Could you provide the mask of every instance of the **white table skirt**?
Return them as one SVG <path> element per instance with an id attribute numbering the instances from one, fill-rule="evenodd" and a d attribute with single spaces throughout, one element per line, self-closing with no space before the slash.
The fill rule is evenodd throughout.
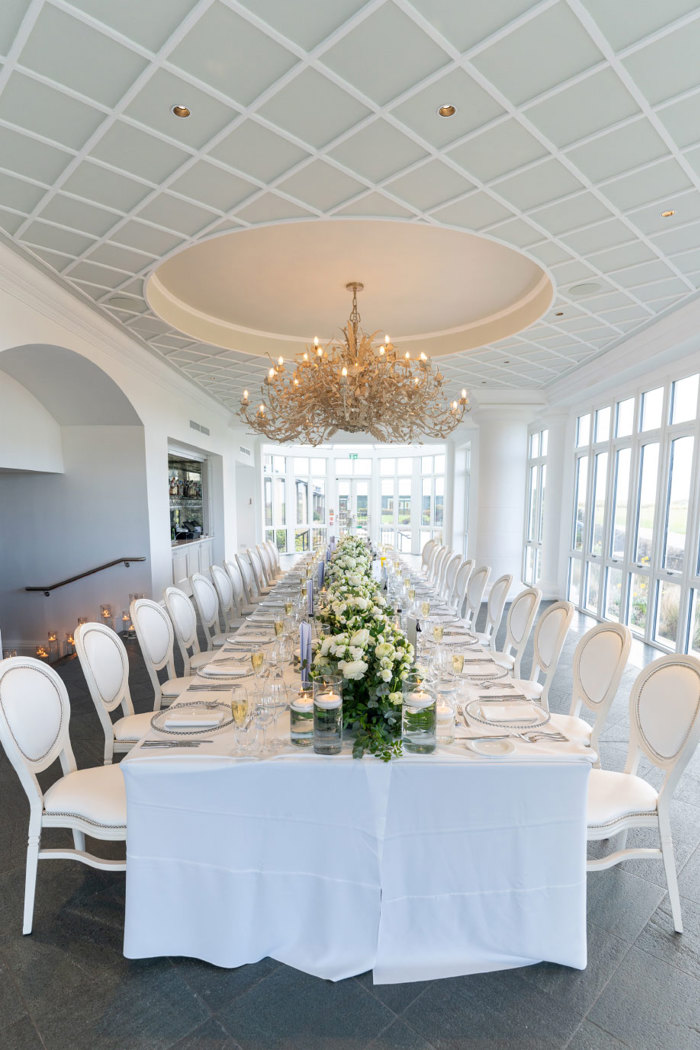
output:
<path id="1" fill-rule="evenodd" d="M 214 753 L 133 752 L 122 762 L 127 790 L 128 817 L 125 955 L 132 958 L 168 955 L 196 957 L 223 967 L 236 967 L 268 956 L 314 975 L 335 981 L 372 969 L 376 983 L 393 983 L 476 973 L 548 960 L 578 968 L 586 967 L 585 807 L 589 761 L 579 756 L 509 758 L 501 761 L 449 753 L 403 758 L 387 764 L 371 759 L 356 761 L 347 755 L 327 759 L 307 752 L 286 753 L 267 761 L 236 760 L 225 754 L 227 733 L 217 733 Z"/>

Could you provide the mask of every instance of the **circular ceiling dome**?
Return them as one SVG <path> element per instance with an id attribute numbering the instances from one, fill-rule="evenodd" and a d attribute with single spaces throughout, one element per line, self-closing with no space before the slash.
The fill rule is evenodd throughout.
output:
<path id="1" fill-rule="evenodd" d="M 353 280 L 364 284 L 358 303 L 364 331 L 386 333 L 404 349 L 438 355 L 473 349 L 523 330 L 546 312 L 554 296 L 551 281 L 539 265 L 514 249 L 473 234 L 423 224 L 380 220 L 312 220 L 249 228 L 220 235 L 184 249 L 159 265 L 147 280 L 146 294 L 150 307 L 171 326 L 203 342 L 250 354 L 293 356 L 317 336 L 323 342 L 337 336 L 348 318 L 352 299 L 345 286 Z"/>

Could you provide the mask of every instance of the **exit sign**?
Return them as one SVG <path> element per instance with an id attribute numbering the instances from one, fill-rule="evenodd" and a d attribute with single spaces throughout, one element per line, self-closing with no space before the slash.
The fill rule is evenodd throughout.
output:
<path id="1" fill-rule="evenodd" d="M 349 459 L 352 460 L 357 460 L 358 458 L 358 453 L 350 453 L 349 455 Z"/>

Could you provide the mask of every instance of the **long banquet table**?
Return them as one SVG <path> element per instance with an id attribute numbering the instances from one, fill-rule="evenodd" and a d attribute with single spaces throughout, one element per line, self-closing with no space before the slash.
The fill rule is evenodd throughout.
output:
<path id="1" fill-rule="evenodd" d="M 513 754 L 493 759 L 466 750 L 461 740 L 430 755 L 404 757 L 385 764 L 375 759 L 353 760 L 349 748 L 340 756 L 324 757 L 289 746 L 266 760 L 234 756 L 234 737 L 225 729 L 201 734 L 212 743 L 184 752 L 135 749 L 122 761 L 128 804 L 127 879 L 124 952 L 130 958 L 170 955 L 195 957 L 223 967 L 236 967 L 268 956 L 314 975 L 335 981 L 372 969 L 375 983 L 392 983 L 464 975 L 549 960 L 576 968 L 586 967 L 585 809 L 591 752 L 573 745 L 515 743 Z M 225 694 L 195 692 L 179 700 L 221 699 Z M 276 731 L 288 734 L 283 715 Z"/>

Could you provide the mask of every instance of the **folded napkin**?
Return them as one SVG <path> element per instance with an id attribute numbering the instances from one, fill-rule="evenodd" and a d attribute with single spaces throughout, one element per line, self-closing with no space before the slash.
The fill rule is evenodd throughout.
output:
<path id="1" fill-rule="evenodd" d="M 168 712 L 167 718 L 163 722 L 164 729 L 176 729 L 206 727 L 212 727 L 220 725 L 223 720 L 224 712 L 220 711 L 212 711 L 197 713 L 190 711 L 178 711 L 175 707 Z"/>
<path id="2" fill-rule="evenodd" d="M 242 633 L 237 637 L 236 641 L 241 643 L 241 645 L 266 643 L 272 640 L 270 635 L 265 635 L 257 633 Z"/>
<path id="3" fill-rule="evenodd" d="M 471 663 L 465 662 L 463 673 L 464 675 L 478 678 L 499 677 L 502 675 L 503 669 L 492 662 L 485 660 L 483 662 L 475 663 Z"/>
<path id="4" fill-rule="evenodd" d="M 490 722 L 524 722 L 528 721 L 541 722 L 541 711 L 527 701 L 505 701 L 500 703 L 479 704 L 479 715 Z"/>
<path id="5" fill-rule="evenodd" d="M 215 663 L 210 663 L 199 669 L 198 673 L 205 677 L 215 677 L 219 676 L 228 677 L 235 677 L 244 676 L 249 673 L 249 668 L 245 665 L 229 663 L 225 661 L 218 661 Z"/>

